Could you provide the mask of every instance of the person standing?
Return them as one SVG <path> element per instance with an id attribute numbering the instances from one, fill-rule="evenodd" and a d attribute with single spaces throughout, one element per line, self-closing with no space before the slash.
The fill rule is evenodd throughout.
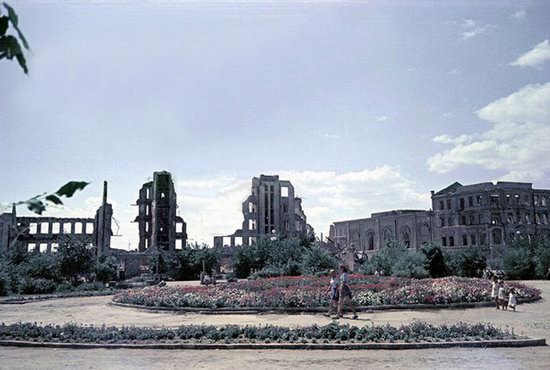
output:
<path id="1" fill-rule="evenodd" d="M 338 319 L 344 316 L 342 313 L 344 304 L 348 305 L 353 313 L 352 319 L 357 320 L 358 316 L 352 301 L 352 292 L 350 286 L 350 280 L 347 268 L 344 264 L 340 264 L 339 268 L 341 273 L 340 280 L 339 296 L 338 309 L 337 316 L 333 318 Z"/>
<path id="2" fill-rule="evenodd" d="M 324 316 L 330 317 L 333 311 L 337 311 L 339 299 L 339 286 L 340 284 L 337 272 L 333 268 L 330 272 L 331 279 L 329 287 L 325 293 L 325 295 L 330 293 L 330 300 L 328 313 Z"/>
<path id="3" fill-rule="evenodd" d="M 499 304 L 497 294 L 498 296 L 498 290 L 499 286 L 498 285 L 498 281 L 496 275 L 493 275 L 492 279 L 491 288 L 491 300 L 495 301 L 496 305 L 496 309 L 499 309 Z"/>

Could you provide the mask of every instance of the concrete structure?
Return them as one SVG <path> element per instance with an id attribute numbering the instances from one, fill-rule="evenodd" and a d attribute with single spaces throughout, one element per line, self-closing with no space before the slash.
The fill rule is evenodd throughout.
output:
<path id="1" fill-rule="evenodd" d="M 301 199 L 295 196 L 294 188 L 290 181 L 282 180 L 276 175 L 272 176 L 260 175 L 259 179 L 255 176 L 252 180 L 251 194 L 242 204 L 242 210 L 244 218 L 241 229 L 230 235 L 224 236 L 218 236 L 214 238 L 214 246 L 218 248 L 223 246 L 248 245 L 254 242 L 257 237 L 274 233 L 289 235 L 313 235 L 313 229 L 307 224 L 307 220 L 301 204 Z"/>
<path id="2" fill-rule="evenodd" d="M 364 255 L 371 255 L 384 246 L 386 239 L 393 238 L 415 250 L 420 249 L 423 243 L 434 242 L 449 250 L 460 249 L 469 246 L 481 247 L 488 252 L 488 263 L 493 266 L 498 266 L 503 248 L 518 236 L 529 238 L 538 237 L 550 237 L 550 190 L 533 189 L 531 183 L 501 182 L 494 184 L 490 182 L 464 186 L 457 182 L 436 193 L 432 191 L 432 210 L 404 210 L 376 213 L 369 218 L 336 222 L 331 227 L 329 235 L 330 246 L 337 254 L 346 255 L 353 254 L 357 259 Z"/>
<path id="3" fill-rule="evenodd" d="M 29 251 L 37 250 L 41 252 L 55 252 L 62 238 L 69 236 L 74 239 L 94 244 L 98 256 L 102 254 L 109 254 L 111 233 L 112 206 L 107 201 L 107 182 L 104 182 L 103 204 L 96 213 L 95 218 L 68 218 L 50 217 L 18 216 L 14 205 L 12 212 L 0 215 L 0 251 L 5 251 L 12 247 L 16 242 L 23 243 L 24 247 Z"/>
<path id="4" fill-rule="evenodd" d="M 162 171 L 153 173 L 153 180 L 144 184 L 139 192 L 139 197 L 137 204 L 139 208 L 138 215 L 135 220 L 138 224 L 140 240 L 139 247 L 139 252 L 162 250 L 172 252 L 176 249 L 182 249 L 186 244 L 187 237 L 186 230 L 186 224 L 182 218 L 177 215 L 177 195 L 175 191 L 173 181 L 170 173 L 165 171 Z"/>

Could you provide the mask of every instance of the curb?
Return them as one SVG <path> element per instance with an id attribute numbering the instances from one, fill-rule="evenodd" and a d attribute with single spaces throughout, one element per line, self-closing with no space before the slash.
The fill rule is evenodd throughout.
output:
<path id="1" fill-rule="evenodd" d="M 329 307 L 289 307 L 285 308 L 281 307 L 233 307 L 208 308 L 196 307 L 176 307 L 154 306 L 148 306 L 115 302 L 109 302 L 108 305 L 150 311 L 163 311 L 204 314 L 250 314 L 273 313 L 288 313 L 292 314 L 305 313 L 325 313 Z M 495 306 L 493 301 L 483 301 L 481 302 L 472 302 L 439 304 L 418 304 L 396 305 L 361 306 L 355 307 L 358 312 L 370 311 L 397 310 L 453 309 L 458 309 Z M 533 297 L 519 300 L 519 304 L 536 302 L 542 297 Z"/>
<path id="2" fill-rule="evenodd" d="M 118 292 L 106 292 L 102 294 L 82 295 L 48 295 L 29 297 L 23 297 L 20 299 L 0 299 L 0 304 L 24 304 L 43 301 L 50 300 L 60 299 L 77 298 L 102 297 L 115 295 Z"/>
<path id="3" fill-rule="evenodd" d="M 494 340 L 472 341 L 440 342 L 405 343 L 357 343 L 343 344 L 335 343 L 331 344 L 321 343 L 316 344 L 270 343 L 239 343 L 231 344 L 221 343 L 217 344 L 189 343 L 157 344 L 153 343 L 133 344 L 127 344 L 123 343 L 115 344 L 77 343 L 37 342 L 28 341 L 6 340 L 0 340 L 0 346 L 48 348 L 83 349 L 165 349 L 210 350 L 214 349 L 223 350 L 263 350 L 267 349 L 292 350 L 400 350 L 426 349 L 459 347 L 474 348 L 521 347 L 542 346 L 546 345 L 546 339 L 516 339 L 512 340 Z"/>

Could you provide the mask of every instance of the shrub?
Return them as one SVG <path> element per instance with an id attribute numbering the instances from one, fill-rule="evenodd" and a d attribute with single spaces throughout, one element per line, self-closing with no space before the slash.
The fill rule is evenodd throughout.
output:
<path id="1" fill-rule="evenodd" d="M 318 246 L 315 246 L 310 249 L 306 251 L 304 255 L 301 263 L 302 265 L 301 270 L 302 274 L 306 275 L 319 273 L 323 272 L 324 273 L 328 272 L 331 269 L 335 268 L 337 264 L 336 260 L 329 254 L 327 250 L 323 249 Z"/>
<path id="2" fill-rule="evenodd" d="M 53 293 L 56 288 L 56 283 L 52 280 L 41 278 L 24 278 L 20 280 L 19 291 L 20 294 L 46 294 Z"/>
<path id="3" fill-rule="evenodd" d="M 78 291 L 98 291 L 106 289 L 106 287 L 104 283 L 98 282 L 93 282 L 89 283 L 83 283 L 77 286 L 76 289 Z"/>
<path id="4" fill-rule="evenodd" d="M 430 276 L 433 278 L 447 276 L 448 270 L 443 252 L 439 246 L 433 243 L 429 243 L 423 247 L 422 252 L 426 257 L 426 266 Z"/>
<path id="5" fill-rule="evenodd" d="M 116 278 L 117 270 L 116 259 L 110 256 L 102 255 L 98 259 L 95 263 L 94 267 L 94 271 L 96 279 L 102 283 L 106 283 Z"/>
<path id="6" fill-rule="evenodd" d="M 425 255 L 421 253 L 411 252 L 405 252 L 396 262 L 392 268 L 392 276 L 401 277 L 424 278 L 429 276 L 428 269 L 427 271 L 425 267 L 427 263 Z"/>

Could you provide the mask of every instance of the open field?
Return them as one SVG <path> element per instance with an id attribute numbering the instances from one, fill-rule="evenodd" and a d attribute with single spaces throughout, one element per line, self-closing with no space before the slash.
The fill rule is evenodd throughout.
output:
<path id="1" fill-rule="evenodd" d="M 0 368 L 5 369 L 78 367 L 88 369 L 103 368 L 114 368 L 121 369 L 178 368 L 182 366 L 197 368 L 317 368 L 362 368 L 368 365 L 377 368 L 487 368 L 496 366 L 500 369 L 535 368 L 546 368 L 550 360 L 550 347 L 507 349 L 459 349 L 399 351 L 288 351 L 283 350 L 267 351 L 183 351 L 119 350 L 87 350 L 33 349 L 0 347 Z M 110 297 L 92 297 L 88 298 L 72 298 L 16 305 L 0 305 L 0 320 L 7 323 L 22 321 L 33 321 L 45 323 L 57 323 L 74 322 L 99 325 L 174 326 L 185 324 L 269 324 L 291 326 L 329 323 L 330 320 L 321 315 L 204 315 L 163 312 L 155 313 L 118 307 L 108 306 Z M 519 306 L 517 312 L 498 311 L 488 307 L 463 310 L 416 310 L 363 313 L 358 321 L 344 320 L 355 325 L 379 324 L 388 323 L 396 325 L 414 320 L 421 320 L 436 324 L 462 321 L 472 323 L 483 321 L 492 323 L 496 326 L 510 326 L 518 333 L 523 333 L 533 338 L 545 338 L 550 342 L 550 304 L 547 298 L 550 294 L 550 281 L 535 281 L 527 283 L 542 290 L 542 301 Z"/>

